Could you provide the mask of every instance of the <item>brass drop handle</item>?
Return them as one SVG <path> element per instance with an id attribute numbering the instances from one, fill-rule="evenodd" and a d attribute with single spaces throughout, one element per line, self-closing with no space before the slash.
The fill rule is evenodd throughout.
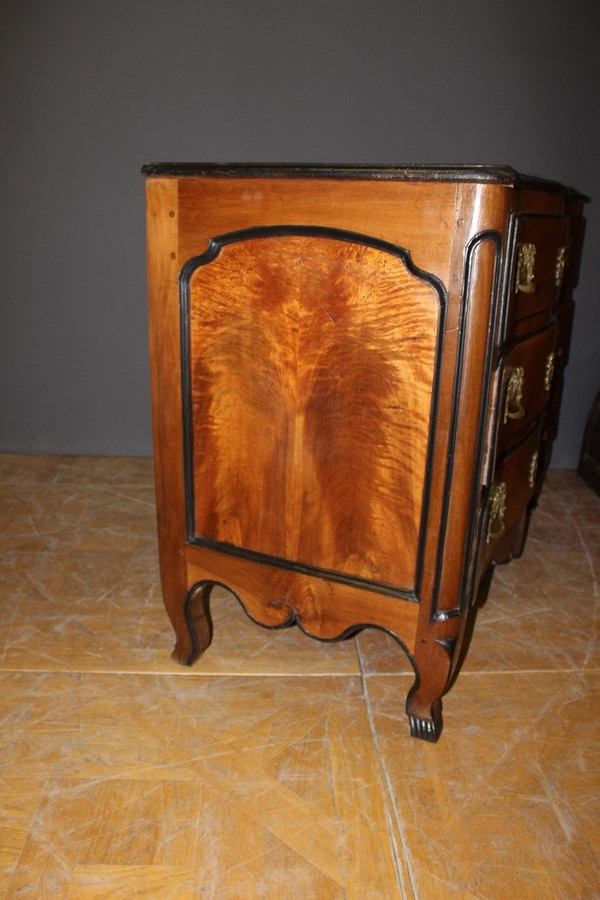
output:
<path id="1" fill-rule="evenodd" d="M 533 489 L 535 485 L 537 475 L 539 456 L 538 450 L 532 454 L 529 464 L 528 469 L 528 483 L 529 487 Z"/>
<path id="2" fill-rule="evenodd" d="M 546 359 L 544 379 L 544 387 L 545 391 L 550 391 L 554 373 L 555 359 L 555 353 L 551 352 Z"/>
<path id="3" fill-rule="evenodd" d="M 526 411 L 522 403 L 524 380 L 525 373 L 523 367 L 515 367 L 511 374 L 507 385 L 505 402 L 503 423 L 506 424 L 508 419 L 520 419 L 524 417 Z"/>
<path id="4" fill-rule="evenodd" d="M 488 523 L 486 539 L 487 544 L 503 535 L 506 531 L 506 526 L 504 521 L 504 517 L 506 509 L 507 491 L 507 486 L 505 482 L 501 482 L 494 486 L 490 494 L 488 506 Z M 497 522 L 497 527 L 494 531 L 494 523 Z"/>
<path id="5" fill-rule="evenodd" d="M 559 248 L 556 259 L 555 266 L 555 284 L 560 287 L 562 280 L 567 259 L 567 247 L 564 246 Z"/>
<path id="6" fill-rule="evenodd" d="M 534 275 L 536 248 L 534 243 L 520 243 L 517 249 L 517 260 L 515 282 L 515 292 L 534 293 L 536 289 L 535 284 L 535 273 Z"/>

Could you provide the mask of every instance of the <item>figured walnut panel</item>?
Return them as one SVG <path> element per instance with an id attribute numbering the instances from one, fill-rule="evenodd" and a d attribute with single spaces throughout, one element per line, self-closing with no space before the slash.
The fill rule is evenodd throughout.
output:
<path id="1" fill-rule="evenodd" d="M 190 465 L 194 537 L 349 576 L 415 589 L 434 393 L 441 300 L 435 285 L 410 271 L 401 256 L 368 243 L 311 234 L 275 233 L 227 242 L 192 262 L 189 268 L 188 314 L 190 417 Z"/>

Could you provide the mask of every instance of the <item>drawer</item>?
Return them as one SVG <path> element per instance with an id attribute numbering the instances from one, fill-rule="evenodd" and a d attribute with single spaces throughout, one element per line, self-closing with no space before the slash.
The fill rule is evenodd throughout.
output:
<path id="1" fill-rule="evenodd" d="M 505 357 L 502 367 L 502 388 L 498 437 L 498 448 L 499 452 L 507 448 L 517 435 L 527 429 L 548 403 L 554 370 L 555 356 L 556 327 L 554 323 L 544 330 L 513 345 Z"/>
<path id="2" fill-rule="evenodd" d="M 558 431 L 558 424 L 564 380 L 564 370 L 568 362 L 574 311 L 575 305 L 573 301 L 561 304 L 557 309 L 557 332 L 555 358 L 554 375 L 545 420 L 543 439 L 550 442 L 555 441 Z"/>
<path id="3" fill-rule="evenodd" d="M 540 438 L 540 424 L 517 447 L 498 461 L 488 501 L 484 539 L 489 556 L 500 560 L 508 558 L 511 553 L 511 533 L 520 522 L 534 493 L 538 470 Z"/>
<path id="4" fill-rule="evenodd" d="M 507 303 L 507 329 L 509 333 L 512 325 L 519 320 L 530 317 L 552 308 L 557 301 L 560 287 L 563 278 L 567 252 L 567 218 L 560 216 L 522 216 L 516 218 L 516 225 L 513 234 L 512 254 Z"/>

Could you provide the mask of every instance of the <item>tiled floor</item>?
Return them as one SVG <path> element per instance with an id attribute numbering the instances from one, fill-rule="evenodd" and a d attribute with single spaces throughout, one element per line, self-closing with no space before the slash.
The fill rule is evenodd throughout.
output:
<path id="1" fill-rule="evenodd" d="M 14 898 L 202 898 L 218 900 L 449 898 L 591 898 L 600 896 L 599 612 L 600 606 L 600 500 L 571 472 L 551 471 L 524 558 L 498 571 L 482 610 L 463 672 L 445 702 L 445 731 L 437 746 L 410 739 L 402 707 L 412 676 L 402 653 L 386 635 L 369 631 L 354 641 L 331 645 L 311 641 L 296 630 L 270 633 L 249 622 L 234 599 L 222 594 L 214 599 L 215 639 L 207 655 L 190 671 L 170 661 L 172 638 L 158 589 L 151 464 L 149 460 L 0 456 L 0 748 L 0 896 Z"/>

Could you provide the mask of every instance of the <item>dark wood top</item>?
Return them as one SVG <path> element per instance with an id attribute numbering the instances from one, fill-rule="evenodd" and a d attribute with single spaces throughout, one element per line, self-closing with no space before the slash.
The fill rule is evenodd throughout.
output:
<path id="1" fill-rule="evenodd" d="M 144 164 L 142 174 L 147 177 L 201 177 L 248 178 L 257 177 L 280 178 L 314 178 L 382 180 L 460 182 L 490 183 L 537 190 L 554 191 L 572 194 L 572 190 L 557 182 L 521 174 L 511 167 L 502 165 L 438 165 L 428 164 L 392 165 L 276 163 L 216 163 L 194 162 L 159 162 Z"/>

